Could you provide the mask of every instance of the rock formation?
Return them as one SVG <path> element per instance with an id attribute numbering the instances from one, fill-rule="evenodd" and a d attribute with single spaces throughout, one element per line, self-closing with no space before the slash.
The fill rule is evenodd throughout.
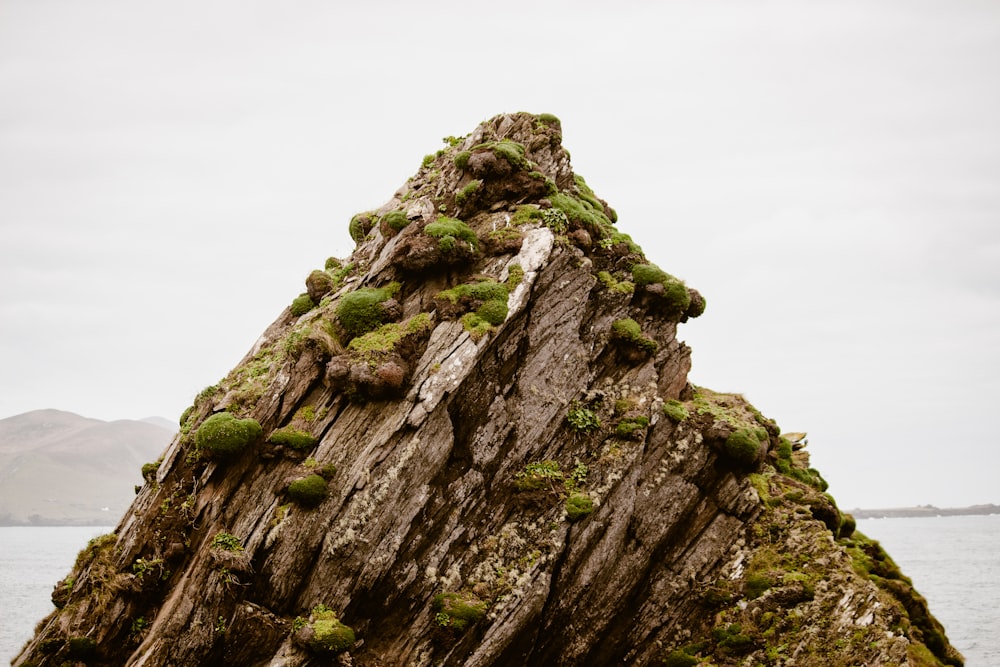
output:
<path id="1" fill-rule="evenodd" d="M 572 171 L 556 117 L 521 113 L 492 118 L 463 138 L 450 138 L 384 206 L 353 217 L 349 229 L 358 246 L 348 261 L 329 259 L 229 376 L 201 393 L 181 418 L 181 430 L 114 533 L 90 543 L 52 597 L 57 609 L 43 622 L 14 665 L 262 665 L 293 667 L 308 665 L 799 665 L 962 664 L 926 604 L 877 544 L 855 533 L 802 452 L 743 398 L 689 385 L 690 350 L 676 338 L 677 325 L 705 310 L 704 297 L 648 260 L 633 240 L 615 228 L 616 213 Z"/>

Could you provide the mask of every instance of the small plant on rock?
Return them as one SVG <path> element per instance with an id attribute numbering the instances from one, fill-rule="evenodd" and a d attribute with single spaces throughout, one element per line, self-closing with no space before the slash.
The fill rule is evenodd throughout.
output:
<path id="1" fill-rule="evenodd" d="M 589 433 L 601 428 L 601 423 L 599 417 L 590 409 L 574 404 L 568 412 L 566 420 L 571 429 L 577 432 L 584 433 Z"/>
<path id="2" fill-rule="evenodd" d="M 239 538 L 225 531 L 221 531 L 214 536 L 211 544 L 211 548 L 221 549 L 226 551 L 235 552 L 243 552 L 244 548 Z"/>
<path id="3" fill-rule="evenodd" d="M 527 464 L 523 470 L 515 475 L 514 484 L 518 491 L 529 491 L 547 489 L 555 489 L 559 483 L 563 483 L 564 475 L 557 461 L 546 460 Z"/>

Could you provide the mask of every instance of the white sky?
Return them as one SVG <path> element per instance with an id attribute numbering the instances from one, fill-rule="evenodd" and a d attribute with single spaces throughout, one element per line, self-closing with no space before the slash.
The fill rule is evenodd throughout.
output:
<path id="1" fill-rule="evenodd" d="M 992 0 L 911 0 L 728 2 L 369 2 L 347 10 L 331 2 L 0 0 L 0 418 L 48 406 L 102 419 L 178 416 L 198 391 L 225 376 L 328 256 L 346 257 L 354 247 L 346 232 L 351 214 L 383 204 L 446 135 L 462 135 L 496 113 L 521 110 L 559 115 L 576 171 L 619 212 L 619 227 L 633 236 L 653 261 L 706 294 L 708 311 L 679 330 L 694 351 L 691 381 L 717 390 L 741 392 L 785 429 L 809 431 L 812 456 L 842 508 L 932 503 L 941 506 L 998 502 L 1000 361 L 1000 4 Z"/>

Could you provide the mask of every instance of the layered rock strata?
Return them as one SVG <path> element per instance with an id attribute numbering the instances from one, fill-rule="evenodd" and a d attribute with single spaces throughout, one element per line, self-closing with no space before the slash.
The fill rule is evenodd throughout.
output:
<path id="1" fill-rule="evenodd" d="M 167 665 L 654 665 L 791 665 L 962 664 L 924 602 L 877 544 L 853 533 L 853 522 L 838 511 L 821 478 L 774 424 L 739 397 L 689 385 L 690 350 L 676 338 L 678 324 L 703 313 L 705 298 L 658 267 L 616 225 L 616 214 L 572 169 L 555 116 L 499 115 L 424 159 L 419 171 L 380 208 L 354 216 L 349 227 L 358 247 L 348 260 L 329 259 L 226 379 L 202 392 L 181 419 L 181 430 L 114 533 L 90 543 L 53 595 L 56 608 L 13 664 Z"/>

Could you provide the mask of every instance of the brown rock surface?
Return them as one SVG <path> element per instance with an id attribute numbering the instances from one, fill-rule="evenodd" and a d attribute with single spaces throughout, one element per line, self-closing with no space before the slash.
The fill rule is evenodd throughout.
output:
<path id="1" fill-rule="evenodd" d="M 14 665 L 56 665 L 79 658 L 92 665 L 473 665 L 750 664 L 786 665 L 962 664 L 924 603 L 875 542 L 838 535 L 841 517 L 818 474 L 780 438 L 777 427 L 738 397 L 689 386 L 690 350 L 676 338 L 677 323 L 696 312 L 673 313 L 628 284 L 632 263 L 648 262 L 613 225 L 614 212 L 572 173 L 557 119 L 516 113 L 492 119 L 432 157 L 370 220 L 399 209 L 409 222 L 390 236 L 368 225 L 347 270 L 321 279 L 323 303 L 298 318 L 284 312 L 231 374 L 198 397 L 158 469 L 112 535 L 88 547 L 59 591 L 60 608 L 44 620 Z M 264 435 L 225 457 L 200 449 L 194 435 L 207 417 L 222 410 L 259 421 Z M 360 326 L 343 299 L 363 287 L 391 291 L 393 315 L 350 341 L 342 333 Z M 628 318 L 639 324 L 646 347 L 636 355 L 610 336 L 613 323 Z M 282 426 L 306 432 L 308 445 L 268 440 Z M 443 234 L 439 214 L 464 221 Z M 483 183 L 457 197 L 474 177 Z"/>

